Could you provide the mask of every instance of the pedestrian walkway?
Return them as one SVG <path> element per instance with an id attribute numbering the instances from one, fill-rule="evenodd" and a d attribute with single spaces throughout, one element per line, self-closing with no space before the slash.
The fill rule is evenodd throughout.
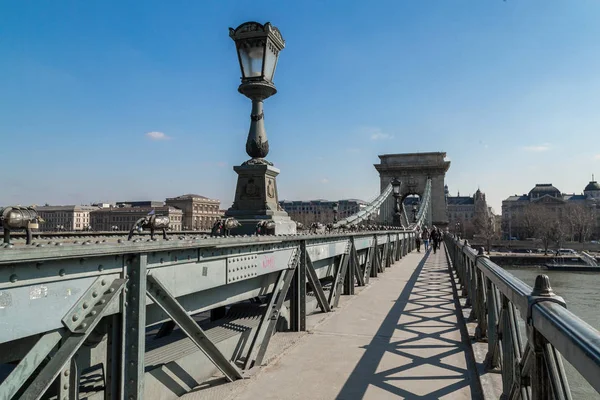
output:
<path id="1" fill-rule="evenodd" d="M 298 343 L 252 378 L 231 384 L 229 398 L 242 400 L 265 399 L 289 400 L 294 399 L 468 399 L 480 397 L 480 390 L 468 345 L 464 345 L 466 332 L 456 312 L 454 293 L 443 246 L 436 254 L 411 253 L 371 281 L 369 286 L 305 335 Z M 202 396 L 202 391 L 193 394 Z"/>

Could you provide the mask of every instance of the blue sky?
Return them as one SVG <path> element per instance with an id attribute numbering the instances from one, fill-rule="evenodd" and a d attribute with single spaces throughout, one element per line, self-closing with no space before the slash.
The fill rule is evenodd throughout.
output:
<path id="1" fill-rule="evenodd" d="M 100 201 L 158 199 L 192 192 L 220 199 L 224 209 L 232 203 L 237 176 L 231 168 L 246 160 L 245 141 L 249 125 L 250 102 L 237 92 L 240 71 L 228 29 L 248 20 L 269 21 L 279 27 L 286 41 L 274 79 L 279 93 L 265 102 L 265 121 L 271 149 L 268 157 L 281 171 L 278 181 L 280 199 L 343 198 L 373 199 L 379 191 L 378 175 L 373 166 L 379 154 L 445 150 L 452 164 L 446 178 L 452 194 L 472 194 L 479 186 L 498 213 L 502 198 L 528 192 L 535 183 L 552 183 L 564 192 L 581 192 L 593 173 L 600 177 L 600 1 L 594 0 L 407 0 L 359 2 L 343 1 L 253 1 L 6 1 L 0 3 L 0 149 L 3 165 L 0 204 L 79 204 Z"/>

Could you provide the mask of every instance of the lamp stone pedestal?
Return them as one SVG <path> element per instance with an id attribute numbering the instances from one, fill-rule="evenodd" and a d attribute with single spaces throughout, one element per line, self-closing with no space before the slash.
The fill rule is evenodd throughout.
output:
<path id="1" fill-rule="evenodd" d="M 248 164 L 234 167 L 234 171 L 238 174 L 238 178 L 234 203 L 230 209 L 225 213 L 225 217 L 233 217 L 243 225 L 231 232 L 235 234 L 255 234 L 257 222 L 271 220 L 275 222 L 275 234 L 296 234 L 296 225 L 284 210 L 279 207 L 276 179 L 280 172 L 278 168 L 265 164 Z"/>

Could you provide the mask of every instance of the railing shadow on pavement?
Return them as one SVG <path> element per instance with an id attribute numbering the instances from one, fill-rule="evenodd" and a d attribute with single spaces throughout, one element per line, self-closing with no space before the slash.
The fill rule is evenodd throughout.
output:
<path id="1" fill-rule="evenodd" d="M 452 365 L 448 358 L 457 359 L 456 355 L 465 352 L 468 341 L 464 330 L 460 329 L 455 304 L 455 295 L 443 250 L 437 258 L 430 251 L 425 254 L 369 345 L 365 346 L 366 351 L 340 391 L 336 399 L 359 399 L 365 397 L 370 385 L 404 398 L 435 399 L 461 391 L 477 398 L 482 392 L 475 374 L 474 360 L 467 355 L 461 365 Z M 380 370 L 381 361 L 389 353 L 399 361 L 399 365 L 389 369 Z M 411 336 L 407 339 L 398 337 L 407 334 Z M 455 340 L 457 332 L 460 336 L 460 340 Z"/>

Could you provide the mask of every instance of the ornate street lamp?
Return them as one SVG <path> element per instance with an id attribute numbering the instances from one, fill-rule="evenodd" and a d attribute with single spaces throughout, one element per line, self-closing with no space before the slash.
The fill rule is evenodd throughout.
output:
<path id="1" fill-rule="evenodd" d="M 235 42 L 242 75 L 238 91 L 250 99 L 252 103 L 251 123 L 246 145 L 246 152 L 252 158 L 243 164 L 272 164 L 264 159 L 269 151 L 269 146 L 264 125 L 263 101 L 277 92 L 273 80 L 279 53 L 286 45 L 279 30 L 268 22 L 263 25 L 256 22 L 246 22 L 234 29 L 230 27 L 230 36 Z"/>
<path id="2" fill-rule="evenodd" d="M 339 206 L 337 202 L 334 202 L 332 208 L 333 206 L 333 223 L 337 223 L 338 218 L 337 220 L 338 208 Z"/>
<path id="3" fill-rule="evenodd" d="M 412 209 L 413 219 L 413 223 L 416 223 L 417 222 L 416 218 L 417 212 L 417 205 L 413 203 Z"/>
<path id="4" fill-rule="evenodd" d="M 401 217 L 400 200 L 399 202 L 400 194 L 401 182 L 396 178 L 394 178 L 391 183 L 393 191 L 394 203 L 394 225 L 401 226 Z"/>
<path id="5" fill-rule="evenodd" d="M 296 225 L 279 205 L 277 191 L 276 178 L 280 171 L 264 158 L 269 154 L 269 145 L 264 124 L 263 101 L 277 92 L 273 81 L 280 51 L 286 46 L 279 30 L 269 23 L 246 22 L 234 29 L 229 28 L 229 35 L 235 42 L 241 73 L 241 83 L 237 90 L 252 101 L 251 123 L 246 143 L 246 152 L 252 158 L 233 168 L 238 175 L 235 198 L 232 207 L 225 212 L 226 217 L 236 218 L 242 224 L 232 232 L 235 234 L 254 233 L 258 222 L 275 221 L 275 234 L 289 234 L 296 233 Z"/>

